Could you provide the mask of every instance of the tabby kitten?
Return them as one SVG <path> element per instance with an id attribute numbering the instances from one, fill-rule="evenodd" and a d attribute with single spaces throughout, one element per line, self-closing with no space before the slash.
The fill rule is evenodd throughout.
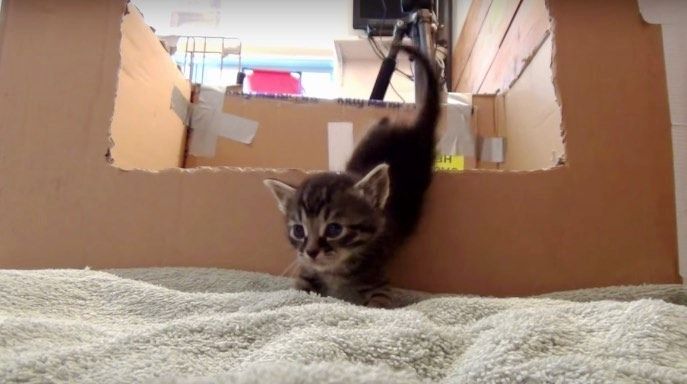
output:
<path id="1" fill-rule="evenodd" d="M 298 188 L 273 179 L 263 181 L 275 196 L 281 211 L 285 214 L 289 241 L 297 251 L 298 277 L 296 281 L 296 288 L 372 307 L 390 307 L 389 284 L 385 270 L 386 263 L 415 228 L 420 216 L 424 194 L 431 181 L 435 154 L 435 133 L 440 111 L 438 80 L 429 59 L 412 47 L 401 46 L 402 50 L 415 57 L 427 73 L 428 84 L 424 102 L 413 123 L 407 124 L 390 122 L 388 118 L 381 119 L 368 133 L 355 149 L 343 173 L 326 172 L 308 176 Z"/>

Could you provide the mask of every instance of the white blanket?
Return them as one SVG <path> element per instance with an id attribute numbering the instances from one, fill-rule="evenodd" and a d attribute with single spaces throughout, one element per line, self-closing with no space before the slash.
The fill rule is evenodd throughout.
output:
<path id="1" fill-rule="evenodd" d="M 243 272 L 206 269 L 145 269 L 99 272 L 86 270 L 54 271 L 0 271 L 0 383 L 42 383 L 46 382 L 107 383 L 161 382 L 182 383 L 508 383 L 512 382 L 557 383 L 687 383 L 687 289 L 680 285 L 625 287 L 558 293 L 547 298 L 505 299 L 466 297 L 440 297 L 398 292 L 399 303 L 418 302 L 396 310 L 368 309 L 288 289 L 289 279 Z"/>

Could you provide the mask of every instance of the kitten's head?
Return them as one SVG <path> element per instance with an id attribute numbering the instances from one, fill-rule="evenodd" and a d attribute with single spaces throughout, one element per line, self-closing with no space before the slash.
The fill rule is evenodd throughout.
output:
<path id="1" fill-rule="evenodd" d="M 357 250 L 366 246 L 384 230 L 384 207 L 390 191 L 390 183 L 387 164 L 380 164 L 359 181 L 348 174 L 323 173 L 308 177 L 300 186 L 294 187 L 274 179 L 264 180 L 265 185 L 270 189 L 277 201 L 280 210 L 284 213 L 286 218 L 289 241 L 297 251 L 299 261 L 320 270 L 331 270 L 355 255 Z"/>

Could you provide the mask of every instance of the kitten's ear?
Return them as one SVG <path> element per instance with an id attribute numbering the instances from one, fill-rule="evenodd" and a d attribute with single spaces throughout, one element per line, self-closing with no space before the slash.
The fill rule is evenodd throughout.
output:
<path id="1" fill-rule="evenodd" d="M 295 188 L 287 184 L 277 180 L 273 179 L 267 179 L 262 181 L 267 188 L 271 191 L 277 201 L 279 209 L 282 213 L 286 213 L 286 209 L 289 201 L 295 194 Z"/>
<path id="2" fill-rule="evenodd" d="M 355 188 L 362 192 L 363 196 L 371 202 L 376 207 L 383 210 L 390 192 L 389 166 L 383 162 L 372 170 L 358 182 L 355 184 Z"/>

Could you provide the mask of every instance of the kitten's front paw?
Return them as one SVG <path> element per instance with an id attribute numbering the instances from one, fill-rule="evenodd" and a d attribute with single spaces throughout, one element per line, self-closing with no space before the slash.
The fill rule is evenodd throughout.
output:
<path id="1" fill-rule="evenodd" d="M 308 293 L 313 292 L 314 292 L 314 289 L 310 283 L 306 281 L 298 279 L 293 285 L 296 290 L 304 291 Z"/>
<path id="2" fill-rule="evenodd" d="M 313 279 L 307 279 L 301 277 L 295 280 L 294 287 L 295 289 L 309 293 L 321 294 L 320 290 L 317 284 L 317 280 Z"/>
<path id="3" fill-rule="evenodd" d="M 389 296 L 385 295 L 373 295 L 368 301 L 366 304 L 367 307 L 373 308 L 390 309 L 392 306 L 391 300 Z"/>

